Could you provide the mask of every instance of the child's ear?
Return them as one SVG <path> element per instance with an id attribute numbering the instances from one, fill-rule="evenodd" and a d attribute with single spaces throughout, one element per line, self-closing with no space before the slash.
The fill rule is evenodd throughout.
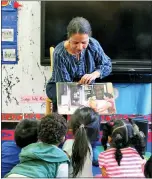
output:
<path id="1" fill-rule="evenodd" d="M 63 143 L 65 140 L 65 135 L 62 140 Z"/>
<path id="2" fill-rule="evenodd" d="M 108 137 L 108 143 L 111 143 L 112 138 L 109 136 Z"/>

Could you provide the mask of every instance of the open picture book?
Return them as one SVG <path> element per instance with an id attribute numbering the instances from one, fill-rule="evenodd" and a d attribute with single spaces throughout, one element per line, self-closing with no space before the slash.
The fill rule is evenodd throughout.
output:
<path id="1" fill-rule="evenodd" d="M 66 82 L 58 82 L 57 84 L 56 82 L 57 96 L 57 103 L 58 113 L 61 114 L 67 114 L 69 115 L 74 113 L 76 109 L 77 109 L 82 106 L 87 106 L 92 108 L 96 111 L 101 115 L 107 115 L 116 114 L 116 108 L 115 104 L 113 87 L 112 83 L 98 83 L 90 85 L 79 85 L 78 83 L 70 82 L 64 83 Z"/>

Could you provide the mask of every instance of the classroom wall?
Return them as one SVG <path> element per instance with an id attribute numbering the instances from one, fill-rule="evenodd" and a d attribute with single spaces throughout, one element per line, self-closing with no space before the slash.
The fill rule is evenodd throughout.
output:
<path id="1" fill-rule="evenodd" d="M 13 129 L 11 124 L 9 128 L 9 123 L 6 121 L 20 120 L 24 117 L 25 118 L 35 118 L 40 119 L 45 112 L 45 92 L 46 84 L 50 76 L 50 67 L 44 67 L 40 65 L 40 10 L 41 6 L 40 1 L 18 1 L 23 6 L 18 9 L 18 53 L 19 59 L 18 64 L 14 65 L 2 65 L 2 122 L 2 129 L 6 129 Z M 116 99 L 116 105 L 118 114 L 139 114 L 140 112 L 137 113 L 136 111 L 142 111 L 131 107 L 130 109 L 130 104 L 137 108 L 137 101 L 141 102 L 138 106 L 142 104 L 147 104 L 146 111 L 141 113 L 147 116 L 143 117 L 150 121 L 151 117 L 151 88 L 145 84 L 140 86 L 132 84 L 126 84 L 121 86 L 117 84 L 114 85 L 116 93 L 120 92 L 119 93 L 119 98 Z M 3 130 L 2 133 L 2 140 L 13 140 L 13 130 Z M 144 94 L 149 94 L 146 99 L 137 100 L 137 95 L 133 95 L 137 93 L 137 88 L 141 92 L 141 96 Z M 127 93 L 131 95 L 130 100 L 124 102 L 123 97 L 126 99 L 126 95 Z M 152 140 L 151 131 L 149 134 L 148 141 L 151 142 Z M 143 93 L 143 89 L 140 90 L 140 87 L 145 88 Z M 128 103 L 127 107 L 122 105 Z M 148 103 L 147 99 L 148 97 Z"/>
<path id="2" fill-rule="evenodd" d="M 19 59 L 18 64 L 14 65 L 2 65 L 2 113 L 10 113 L 14 114 L 15 113 L 24 114 L 29 113 L 44 114 L 45 110 L 45 92 L 46 84 L 50 76 L 50 67 L 44 67 L 40 65 L 40 26 L 41 24 L 40 19 L 41 1 L 18 1 L 23 6 L 18 9 L 18 53 Z M 116 101 L 117 114 L 141 114 L 146 115 L 151 114 L 151 84 L 114 84 L 115 90 L 119 95 Z"/>
<path id="3" fill-rule="evenodd" d="M 49 78 L 50 74 L 50 67 L 44 67 L 40 65 L 40 10 L 41 4 L 40 6 L 40 1 L 18 1 L 23 6 L 18 9 L 18 50 L 19 60 L 18 64 L 14 65 L 2 65 L 2 113 L 45 113 L 45 104 L 44 100 L 46 83 Z"/>

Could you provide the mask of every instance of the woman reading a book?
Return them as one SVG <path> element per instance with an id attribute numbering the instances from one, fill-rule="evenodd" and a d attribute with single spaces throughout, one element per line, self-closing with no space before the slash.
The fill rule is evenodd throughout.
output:
<path id="1" fill-rule="evenodd" d="M 57 111 L 56 88 L 56 82 L 78 82 L 78 84 L 90 84 L 94 83 L 96 78 L 103 78 L 111 73 L 112 69 L 111 59 L 105 54 L 102 48 L 97 40 L 91 37 L 92 33 L 90 23 L 85 18 L 77 17 L 72 19 L 67 27 L 67 40 L 62 42 L 57 45 L 54 51 L 53 58 L 54 59 L 52 77 L 48 82 L 46 88 L 46 93 L 48 97 L 52 100 L 53 104 L 53 111 Z M 98 160 L 98 154 L 97 155 L 95 145 L 93 149 L 94 165 Z"/>
<path id="2" fill-rule="evenodd" d="M 55 111 L 57 110 L 56 97 L 56 82 L 77 82 L 80 84 L 90 84 L 94 82 L 96 78 L 103 78 L 111 73 L 112 69 L 111 59 L 105 54 L 102 48 L 97 40 L 91 37 L 92 32 L 91 29 L 90 23 L 85 18 L 79 17 L 77 17 L 72 19 L 67 27 L 67 40 L 62 42 L 57 45 L 54 51 L 53 58 L 54 60 L 52 77 L 51 78 L 48 82 L 46 88 L 46 93 L 48 97 L 52 100 L 53 104 L 53 110 Z"/>

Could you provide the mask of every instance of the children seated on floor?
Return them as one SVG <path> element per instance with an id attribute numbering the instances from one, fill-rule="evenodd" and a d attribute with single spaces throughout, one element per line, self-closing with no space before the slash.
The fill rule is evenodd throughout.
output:
<path id="1" fill-rule="evenodd" d="M 11 171 L 12 168 L 19 163 L 19 155 L 21 151 L 22 148 L 32 143 L 38 142 L 37 141 L 37 129 L 39 121 L 30 119 L 22 119 L 17 125 L 15 129 L 15 134 L 14 139 L 15 137 L 15 142 L 13 141 L 7 141 L 2 143 L 1 161 L 2 162 L 1 175 L 3 178 L 4 176 L 4 175 Z"/>
<path id="2" fill-rule="evenodd" d="M 91 142 L 96 141 L 99 135 L 100 127 L 100 118 L 98 114 L 91 108 L 87 107 L 83 107 L 78 109 L 77 109 L 73 115 L 71 117 L 70 124 L 70 128 L 71 128 L 74 135 L 74 139 L 70 139 L 66 140 L 63 146 L 63 149 L 67 154 L 71 160 L 70 170 L 69 173 L 69 177 L 93 177 L 92 168 L 92 162 L 93 154 L 91 144 Z"/>
<path id="3" fill-rule="evenodd" d="M 138 128 L 136 124 L 130 119 L 128 120 L 112 120 L 105 124 L 103 128 L 102 144 L 104 148 L 105 151 L 100 153 L 99 158 L 99 166 L 101 169 L 103 178 L 104 177 L 123 177 L 121 178 L 130 177 L 144 177 L 144 165 L 146 161 L 144 160 L 143 155 L 144 149 L 145 151 L 144 135 Z M 111 148 L 107 149 L 107 145 L 108 141 L 110 143 L 110 147 Z"/>
<path id="4" fill-rule="evenodd" d="M 59 147 L 58 149 L 59 144 L 63 142 L 64 141 L 67 130 L 67 126 L 66 119 L 60 115 L 56 113 L 52 113 L 51 115 L 48 115 L 42 118 L 39 125 L 38 132 L 38 140 L 40 140 L 36 143 L 31 144 L 26 147 L 23 148 L 20 154 L 20 163 L 13 168 L 10 173 L 7 174 L 6 177 L 13 177 L 17 178 L 21 177 L 38 178 L 49 178 L 64 177 L 68 177 L 68 165 L 69 159 L 65 153 Z"/>

